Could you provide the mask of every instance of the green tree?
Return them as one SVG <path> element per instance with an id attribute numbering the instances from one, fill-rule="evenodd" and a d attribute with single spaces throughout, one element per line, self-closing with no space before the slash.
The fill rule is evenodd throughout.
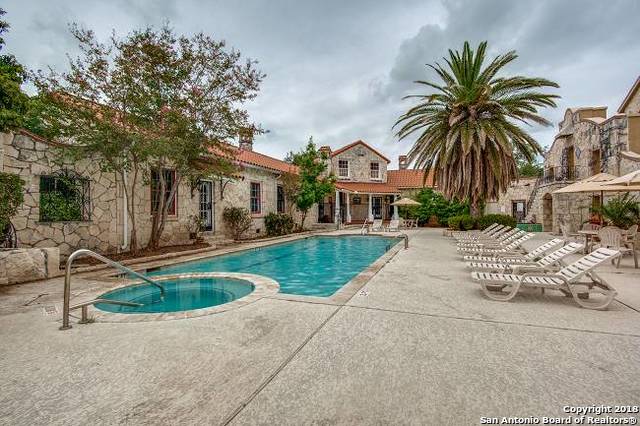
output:
<path id="1" fill-rule="evenodd" d="M 3 132 L 20 128 L 23 124 L 23 118 L 28 109 L 29 99 L 27 95 L 22 92 L 21 86 L 25 81 L 27 76 L 25 70 L 17 61 L 13 55 L 0 55 L 0 132 Z M 0 20 L 0 52 L 4 47 L 5 42 L 2 36 L 10 27 L 6 21 Z M 0 18 L 6 13 L 1 7 L 0 9 Z"/>
<path id="2" fill-rule="evenodd" d="M 332 175 L 326 175 L 327 167 L 327 155 L 317 150 L 312 138 L 310 137 L 306 147 L 299 152 L 291 154 L 293 164 L 298 167 L 299 177 L 298 190 L 294 197 L 296 207 L 301 213 L 300 227 L 304 229 L 304 223 L 309 210 L 314 204 L 322 202 L 326 196 L 334 190 L 335 177 Z"/>
<path id="3" fill-rule="evenodd" d="M 514 150 L 514 156 L 517 164 L 518 176 L 523 177 L 538 177 L 542 176 L 543 172 L 543 165 L 535 158 L 530 161 L 524 158 L 524 156 L 519 152 Z"/>
<path id="4" fill-rule="evenodd" d="M 242 59 L 239 51 L 227 49 L 225 41 L 217 41 L 201 33 L 191 37 L 177 36 L 167 25 L 158 30 L 151 28 L 134 31 L 122 39 L 113 35 L 107 43 L 98 42 L 93 32 L 73 25 L 71 30 L 81 49 L 82 55 L 69 63 L 70 71 L 63 73 L 50 72 L 47 76 L 40 72 L 34 79 L 40 91 L 40 120 L 35 120 L 49 135 L 75 142 L 65 146 L 64 153 L 74 158 L 94 158 L 103 169 L 117 173 L 127 199 L 127 208 L 131 224 L 131 250 L 137 249 L 135 191 L 140 182 L 150 182 L 152 174 L 158 177 L 158 201 L 152 213 L 150 238 L 147 247 L 159 247 L 172 199 L 181 183 L 187 182 L 194 186 L 202 176 L 223 175 L 232 171 L 227 145 L 220 142 L 237 136 L 241 130 L 259 131 L 250 122 L 243 104 L 256 96 L 264 74 L 257 70 L 255 61 Z M 165 169 L 176 169 L 176 178 L 168 183 L 164 173 L 154 173 Z"/>
<path id="5" fill-rule="evenodd" d="M 537 112 L 541 107 L 556 107 L 555 100 L 558 96 L 541 92 L 539 88 L 558 87 L 556 83 L 543 78 L 532 78 L 520 76 L 504 77 L 497 75 L 503 68 L 518 57 L 514 51 L 498 56 L 485 66 L 486 42 L 482 42 L 474 52 L 466 41 L 462 52 L 449 50 L 449 59 L 445 58 L 446 67 L 439 64 L 429 65 L 443 82 L 419 81 L 415 83 L 431 88 L 430 93 L 408 96 L 418 98 L 419 103 L 400 116 L 395 126 L 401 126 L 397 133 L 400 140 L 417 133 L 417 138 L 409 154 L 409 161 L 415 161 L 416 167 L 434 171 L 435 180 L 447 198 L 469 199 L 473 216 L 478 216 L 483 202 L 488 199 L 497 199 L 500 194 L 506 191 L 511 181 L 517 177 L 517 167 L 513 152 L 520 152 L 527 161 L 531 161 L 543 151 L 539 145 L 518 123 L 551 124 Z"/>

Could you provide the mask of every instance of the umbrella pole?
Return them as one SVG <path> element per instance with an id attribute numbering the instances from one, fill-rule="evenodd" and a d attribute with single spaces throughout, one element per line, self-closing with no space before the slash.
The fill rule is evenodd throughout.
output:
<path id="1" fill-rule="evenodd" d="M 602 208 L 604 204 L 603 192 L 601 189 L 600 196 L 601 194 L 600 202 L 601 200 L 600 213 L 600 225 L 603 226 L 604 224 L 603 216 L 602 212 Z"/>

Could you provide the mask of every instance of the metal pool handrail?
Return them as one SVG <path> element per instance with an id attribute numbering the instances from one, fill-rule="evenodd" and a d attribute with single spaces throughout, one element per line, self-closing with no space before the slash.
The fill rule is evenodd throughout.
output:
<path id="1" fill-rule="evenodd" d="M 157 282 L 121 264 L 92 251 L 87 249 L 79 249 L 72 253 L 67 260 L 66 264 L 64 288 L 63 309 L 63 323 L 59 330 L 66 330 L 73 327 L 69 324 L 70 300 L 71 272 L 71 267 L 74 259 L 82 255 L 87 255 L 101 261 L 106 264 L 138 278 L 146 282 L 159 288 L 163 298 L 165 294 L 165 290 L 163 286 Z M 121 304 L 125 305 L 130 302 L 126 302 L 112 301 L 116 304 Z M 82 304 L 73 307 L 76 308 L 80 308 Z M 90 304 L 96 303 L 98 302 L 92 300 Z"/>
<path id="2" fill-rule="evenodd" d="M 402 233 L 398 235 L 398 237 L 402 237 L 404 240 L 404 246 L 405 250 L 409 248 L 409 237 L 407 234 L 403 233 Z"/>

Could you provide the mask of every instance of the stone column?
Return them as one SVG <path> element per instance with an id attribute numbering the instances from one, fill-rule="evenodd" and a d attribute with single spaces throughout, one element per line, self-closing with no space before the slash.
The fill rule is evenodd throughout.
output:
<path id="1" fill-rule="evenodd" d="M 368 202 L 368 221 L 373 221 L 372 201 L 372 200 L 372 193 L 368 194 L 369 199 Z"/>
<path id="2" fill-rule="evenodd" d="M 335 214 L 334 223 L 338 225 L 340 222 L 340 207 L 339 190 L 336 190 L 335 195 L 335 203 L 334 201 L 335 209 Z"/>
<path id="3" fill-rule="evenodd" d="M 345 194 L 346 198 L 346 222 L 349 223 L 351 222 L 350 203 L 350 194 L 348 193 Z"/>
<path id="4" fill-rule="evenodd" d="M 398 220 L 399 218 L 398 211 L 398 207 L 399 206 L 395 205 L 393 207 L 393 218 L 394 220 Z M 399 200 L 399 196 L 396 194 L 394 198 L 394 202 Z"/>

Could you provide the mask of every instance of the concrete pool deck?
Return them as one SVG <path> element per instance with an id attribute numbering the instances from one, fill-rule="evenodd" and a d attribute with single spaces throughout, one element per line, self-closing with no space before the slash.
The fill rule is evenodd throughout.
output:
<path id="1" fill-rule="evenodd" d="M 61 315 L 45 308 L 61 303 L 62 279 L 0 289 L 0 424 L 479 424 L 481 417 L 567 416 L 562 407 L 569 405 L 640 405 L 640 270 L 633 269 L 631 257 L 625 257 L 619 270 L 605 264 L 599 271 L 620 293 L 607 312 L 583 310 L 557 292 L 522 294 L 509 303 L 488 301 L 469 277 L 451 239 L 443 237 L 441 230 L 410 230 L 410 250 L 401 250 L 345 304 L 327 304 L 273 297 L 215 315 L 175 321 L 78 325 L 66 332 L 57 331 Z M 114 284 L 80 278 L 74 281 L 77 296 Z M 548 236 L 539 234 L 529 247 Z"/>

